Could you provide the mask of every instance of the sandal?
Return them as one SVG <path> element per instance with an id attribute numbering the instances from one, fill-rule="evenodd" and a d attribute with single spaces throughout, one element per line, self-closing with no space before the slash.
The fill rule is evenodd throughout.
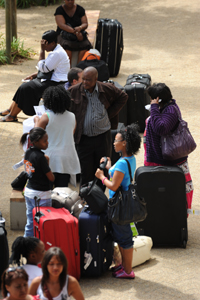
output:
<path id="1" fill-rule="evenodd" d="M 0 112 L 0 116 L 5 116 L 9 114 L 10 113 L 10 109 L 6 109 L 5 111 Z M 7 112 L 9 113 L 6 113 Z"/>
<path id="2" fill-rule="evenodd" d="M 4 116 L 4 117 L 0 119 L 0 122 L 17 122 L 18 120 L 16 116 L 8 115 Z M 9 118 L 10 116 L 12 120 L 7 121 L 8 116 Z"/>

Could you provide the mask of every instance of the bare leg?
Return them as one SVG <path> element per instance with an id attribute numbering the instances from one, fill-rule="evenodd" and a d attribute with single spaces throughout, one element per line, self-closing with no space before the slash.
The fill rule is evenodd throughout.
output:
<path id="1" fill-rule="evenodd" d="M 126 273 L 129 274 L 131 273 L 132 269 L 132 264 L 133 252 L 133 248 L 127 249 L 123 249 L 123 248 L 119 246 L 120 251 L 122 256 L 122 264 Z"/>
<path id="2" fill-rule="evenodd" d="M 1 119 L 0 120 L 2 122 L 4 118 L 4 121 L 9 122 L 9 121 L 13 121 L 14 118 L 12 117 L 16 117 L 21 110 L 18 106 L 16 102 L 13 101 L 13 102 L 10 107 L 10 113 L 5 117 Z"/>
<path id="3" fill-rule="evenodd" d="M 14 101 L 13 101 L 10 107 L 7 109 L 1 112 L 1 116 L 5 116 L 9 114 L 10 113 L 12 108 L 14 104 Z"/>
<path id="4" fill-rule="evenodd" d="M 78 62 L 76 63 L 79 63 L 84 55 L 88 50 L 81 50 L 80 52 L 79 50 L 78 58 Z"/>
<path id="5" fill-rule="evenodd" d="M 71 61 L 72 55 L 72 51 L 68 50 L 64 50 L 66 51 L 70 61 L 70 68 L 71 66 Z"/>

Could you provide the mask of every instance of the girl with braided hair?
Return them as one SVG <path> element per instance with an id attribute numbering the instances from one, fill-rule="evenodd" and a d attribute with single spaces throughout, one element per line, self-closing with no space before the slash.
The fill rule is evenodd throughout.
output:
<path id="1" fill-rule="evenodd" d="M 127 191 L 130 184 L 130 178 L 127 160 L 130 163 L 132 179 L 136 168 L 136 160 L 134 155 L 138 152 L 139 148 L 140 148 L 141 138 L 139 134 L 138 127 L 136 124 L 132 124 L 121 130 L 115 135 L 114 146 L 115 152 L 122 154 L 120 158 L 111 168 L 111 161 L 109 157 L 107 163 L 106 168 L 109 172 L 110 179 L 104 176 L 104 172 L 98 168 L 96 172 L 95 176 L 100 179 L 105 186 L 109 189 L 109 198 L 112 198 L 115 193 L 121 184 L 123 190 Z M 114 268 L 113 276 L 117 278 L 125 278 L 134 279 L 135 275 L 132 269 L 133 246 L 132 235 L 130 224 L 124 225 L 117 225 L 112 222 L 112 225 L 114 241 L 118 243 L 122 258 L 122 264 Z M 104 161 L 103 157 L 100 162 Z"/>
<path id="2" fill-rule="evenodd" d="M 26 264 L 23 265 L 23 268 L 27 273 L 29 277 L 28 282 L 29 287 L 31 283 L 34 278 L 42 275 L 42 270 L 37 265 L 42 262 L 43 257 L 45 253 L 45 250 L 44 243 L 37 238 L 35 237 L 26 237 L 20 236 L 15 239 L 15 240 L 12 245 L 12 254 L 9 261 L 9 264 L 16 264 L 19 266 L 21 263 L 21 257 L 26 258 Z"/>

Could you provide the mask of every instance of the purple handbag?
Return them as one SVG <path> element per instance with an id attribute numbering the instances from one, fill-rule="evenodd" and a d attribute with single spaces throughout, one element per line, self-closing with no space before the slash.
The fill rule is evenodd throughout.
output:
<path id="1" fill-rule="evenodd" d="M 165 136 L 161 136 L 161 147 L 163 159 L 170 160 L 172 161 L 180 158 L 185 157 L 195 150 L 196 146 L 197 146 L 188 128 L 187 123 L 182 119 L 179 111 L 177 107 L 175 106 L 174 106 L 176 109 L 178 113 L 178 117 L 179 123 L 177 127 L 174 131 L 169 134 Z"/>

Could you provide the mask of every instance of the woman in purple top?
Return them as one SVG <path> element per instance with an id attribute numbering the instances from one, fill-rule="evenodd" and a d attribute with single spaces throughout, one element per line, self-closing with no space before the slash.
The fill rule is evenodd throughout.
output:
<path id="1" fill-rule="evenodd" d="M 144 165 L 148 166 L 171 165 L 176 165 L 182 169 L 185 175 L 186 183 L 186 193 L 188 205 L 188 208 L 192 208 L 191 207 L 193 192 L 193 185 L 189 169 L 187 160 L 187 156 L 174 161 L 170 161 L 163 159 L 162 153 L 160 145 L 161 141 L 161 136 L 168 134 L 175 129 L 178 124 L 179 120 L 178 112 L 180 112 L 180 110 L 174 99 L 172 99 L 172 95 L 170 90 L 168 86 L 163 83 L 157 83 L 159 84 L 154 84 L 148 88 L 148 93 L 150 97 L 151 101 L 151 111 L 150 116 L 146 123 L 146 149 Z"/>

